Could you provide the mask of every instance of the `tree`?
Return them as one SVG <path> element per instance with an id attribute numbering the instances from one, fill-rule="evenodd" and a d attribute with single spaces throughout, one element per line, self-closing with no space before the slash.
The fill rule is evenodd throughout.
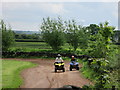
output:
<path id="1" fill-rule="evenodd" d="M 87 44 L 88 40 L 88 36 L 89 36 L 84 26 L 83 28 L 81 25 L 77 25 L 75 21 L 73 19 L 72 21 L 68 20 L 70 21 L 64 23 L 66 23 L 66 31 L 67 35 L 66 33 L 68 43 L 74 48 L 74 50 L 75 52 L 78 47 L 79 47 L 83 49 L 85 49 L 86 48 L 88 43 Z"/>
<path id="2" fill-rule="evenodd" d="M 79 26 L 75 24 L 77 23 L 73 20 L 71 22 L 70 19 L 67 23 L 67 21 L 65 22 L 66 26 L 66 35 L 67 41 L 74 49 L 75 52 L 78 47 L 79 45 L 79 32 L 81 28 L 81 26 L 77 27 Z"/>
<path id="3" fill-rule="evenodd" d="M 1 20 L 0 25 L 1 25 L 0 30 L 1 32 L 2 30 L 2 50 L 4 51 L 6 51 L 10 48 L 11 44 L 12 46 L 15 40 L 14 39 L 14 35 L 12 30 L 10 29 L 12 28 L 9 28 L 7 29 L 6 25 L 3 20 Z"/>
<path id="4" fill-rule="evenodd" d="M 79 37 L 80 35 L 79 41 L 79 45 L 81 49 L 85 52 L 85 49 L 89 48 L 88 47 L 89 40 L 90 36 L 90 34 L 87 30 L 86 27 L 82 27 L 82 28 L 79 32 Z"/>
<path id="5" fill-rule="evenodd" d="M 108 26 L 109 23 L 107 22 L 103 23 L 100 23 L 99 28 L 99 30 L 97 34 L 92 34 L 90 37 L 90 42 L 89 46 L 93 49 L 92 52 L 91 56 L 92 55 L 96 57 L 106 57 L 108 54 L 110 46 L 109 46 L 112 41 L 112 38 L 114 33 L 113 32 L 115 28 L 111 26 Z"/>
<path id="6" fill-rule="evenodd" d="M 100 29 L 98 25 L 94 24 L 91 24 L 87 27 L 86 28 L 91 35 L 97 34 Z"/>
<path id="7" fill-rule="evenodd" d="M 98 34 L 92 35 L 90 37 L 89 46 L 91 49 L 90 55 L 94 57 L 102 58 L 106 56 L 106 46 L 105 48 L 106 45 L 104 39 L 100 33 L 96 33 Z"/>
<path id="8" fill-rule="evenodd" d="M 59 50 L 60 49 L 62 45 L 64 45 L 65 40 L 64 35 L 64 29 L 65 31 L 62 20 L 58 17 L 57 21 L 55 18 L 54 20 L 49 18 L 49 17 L 46 19 L 43 18 L 43 22 L 41 26 L 42 34 L 43 38 L 45 41 L 47 43 L 51 46 L 53 50 Z"/>
<path id="9" fill-rule="evenodd" d="M 97 68 L 97 70 L 96 70 L 98 74 L 97 75 L 98 79 L 97 77 L 97 81 L 95 85 L 95 88 L 106 88 L 106 84 L 110 84 L 109 79 L 110 81 L 109 74 L 110 76 L 109 68 L 116 67 L 118 67 L 116 63 L 113 61 L 117 61 L 118 60 L 113 57 L 117 56 L 116 52 L 117 48 L 116 51 L 112 46 L 111 48 L 112 38 L 114 33 L 113 32 L 115 28 L 112 26 L 107 25 L 110 23 L 106 22 L 104 23 L 100 23 L 99 28 L 99 30 L 97 34 L 91 35 L 91 39 L 90 44 L 92 45 L 90 45 L 92 49 L 92 56 L 99 58 L 102 58 L 100 59 L 96 60 L 92 62 L 94 69 L 96 69 L 96 67 L 95 63 L 96 64 L 98 65 L 96 66 L 100 68 Z"/>
<path id="10" fill-rule="evenodd" d="M 116 27 L 110 26 L 108 26 L 109 22 L 106 21 L 106 22 L 102 24 L 101 22 L 100 25 L 100 33 L 103 37 L 105 40 L 106 44 L 107 44 L 111 41 L 114 34 L 114 32 L 113 32 L 115 28 Z"/>

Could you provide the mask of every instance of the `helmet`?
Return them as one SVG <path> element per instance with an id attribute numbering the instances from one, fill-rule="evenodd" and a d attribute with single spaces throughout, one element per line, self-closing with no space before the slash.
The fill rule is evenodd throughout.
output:
<path id="1" fill-rule="evenodd" d="M 71 57 L 74 58 L 74 56 Z"/>
<path id="2" fill-rule="evenodd" d="M 61 55 L 59 54 L 56 56 L 61 57 Z"/>

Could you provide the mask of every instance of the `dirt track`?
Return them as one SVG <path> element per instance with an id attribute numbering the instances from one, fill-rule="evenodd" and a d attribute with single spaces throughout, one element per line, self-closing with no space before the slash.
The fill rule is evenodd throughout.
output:
<path id="1" fill-rule="evenodd" d="M 65 67 L 66 71 L 64 73 L 61 71 L 56 72 L 58 73 L 54 73 L 54 64 L 53 66 L 54 60 L 40 59 L 16 59 L 19 60 L 29 61 L 40 64 L 37 67 L 31 68 L 24 70 L 21 74 L 24 80 L 24 84 L 21 86 L 19 87 L 24 88 L 59 88 L 65 85 L 72 85 L 76 86 L 81 87 L 86 84 L 91 84 L 91 82 L 83 77 L 80 72 L 75 70 L 71 71 L 69 71 L 69 62 L 67 61 L 65 61 Z M 81 65 L 80 66 L 81 68 Z"/>

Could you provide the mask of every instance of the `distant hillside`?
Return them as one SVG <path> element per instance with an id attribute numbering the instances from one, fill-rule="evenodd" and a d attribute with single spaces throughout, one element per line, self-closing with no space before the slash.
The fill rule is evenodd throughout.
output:
<path id="1" fill-rule="evenodd" d="M 38 34 L 41 32 L 39 31 L 18 31 L 12 30 L 17 34 L 36 34 L 34 33 Z"/>

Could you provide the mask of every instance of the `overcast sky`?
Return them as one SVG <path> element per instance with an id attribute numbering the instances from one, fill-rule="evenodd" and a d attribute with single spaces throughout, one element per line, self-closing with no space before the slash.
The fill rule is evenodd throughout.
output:
<path id="1" fill-rule="evenodd" d="M 40 25 L 42 22 L 42 18 L 50 17 L 53 18 L 57 18 L 58 16 L 62 17 L 63 20 L 67 20 L 72 19 L 76 20 L 76 22 L 84 26 L 91 24 L 99 24 L 100 22 L 109 21 L 110 25 L 115 26 L 117 29 L 118 27 L 118 3 L 116 2 L 56 2 L 58 3 L 52 2 L 3 2 L 2 5 L 2 16 L 4 21 L 8 24 L 10 24 L 13 30 L 39 30 Z"/>

